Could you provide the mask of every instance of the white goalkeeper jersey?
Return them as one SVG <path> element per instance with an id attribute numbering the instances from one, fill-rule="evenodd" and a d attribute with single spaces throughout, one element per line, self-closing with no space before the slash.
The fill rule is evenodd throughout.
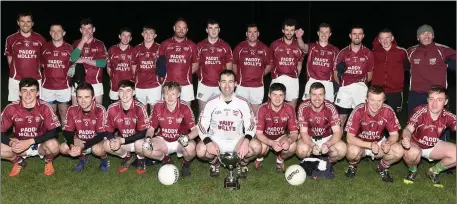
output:
<path id="1" fill-rule="evenodd" d="M 229 103 L 225 102 L 221 95 L 216 96 L 210 99 L 205 106 L 204 110 L 200 114 L 198 122 L 198 128 L 199 136 L 202 140 L 207 137 L 225 140 L 238 140 L 246 134 L 248 134 L 254 137 L 255 135 L 255 127 L 256 127 L 254 114 L 247 100 L 234 94 L 232 96 L 232 101 Z M 243 134 L 243 125 L 245 130 Z"/>

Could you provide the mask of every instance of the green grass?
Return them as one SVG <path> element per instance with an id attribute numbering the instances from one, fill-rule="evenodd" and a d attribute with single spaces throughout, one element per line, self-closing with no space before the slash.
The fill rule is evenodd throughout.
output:
<path id="1" fill-rule="evenodd" d="M 403 163 L 396 164 L 391 169 L 391 174 L 394 179 L 394 183 L 385 184 L 375 172 L 377 161 L 373 162 L 369 159 L 362 160 L 355 179 L 348 179 L 343 175 L 348 162 L 344 160 L 335 165 L 336 178 L 329 180 L 315 180 L 308 177 L 304 184 L 297 186 L 292 186 L 287 183 L 283 174 L 276 173 L 274 165 L 275 158 L 271 155 L 264 160 L 264 168 L 260 170 L 255 170 L 253 164 L 249 165 L 250 171 L 247 179 L 241 180 L 241 189 L 237 191 L 229 191 L 223 188 L 223 180 L 228 170 L 221 169 L 221 175 L 217 178 L 209 177 L 209 165 L 196 160 L 192 162 L 192 175 L 187 178 L 180 178 L 177 184 L 166 186 L 160 184 L 157 178 L 157 174 L 160 164 L 149 167 L 145 175 L 136 175 L 134 168 L 130 168 L 128 172 L 120 174 L 115 171 L 120 166 L 121 158 L 110 157 L 112 169 L 108 172 L 102 172 L 98 170 L 99 160 L 91 156 L 89 164 L 83 172 L 77 174 L 71 170 L 79 161 L 65 157 L 59 156 L 54 163 L 56 171 L 55 175 L 47 177 L 43 175 L 44 162 L 37 157 L 27 159 L 27 166 L 18 177 L 10 178 L 8 173 L 12 167 L 12 162 L 2 161 L 2 203 L 145 203 L 149 202 L 156 203 L 311 203 L 454 203 L 456 198 L 456 190 L 455 175 L 449 175 L 441 174 L 441 183 L 446 187 L 442 188 L 433 187 L 430 180 L 425 177 L 425 170 L 435 163 L 424 162 L 419 168 L 419 173 L 415 183 L 407 186 L 402 181 L 407 169 Z M 286 165 L 298 163 L 298 159 L 294 157 L 287 161 Z M 175 156 L 175 165 L 179 162 Z"/>

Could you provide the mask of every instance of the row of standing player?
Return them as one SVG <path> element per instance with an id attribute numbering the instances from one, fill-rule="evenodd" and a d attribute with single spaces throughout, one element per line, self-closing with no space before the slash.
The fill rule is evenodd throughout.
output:
<path id="1" fill-rule="evenodd" d="M 189 106 L 180 100 L 181 86 L 175 82 L 166 82 L 163 87 L 163 99 L 154 105 L 150 118 L 146 113 L 145 106 L 134 98 L 135 86 L 132 81 L 124 80 L 119 83 L 119 92 L 120 101 L 111 104 L 107 110 L 94 100 L 94 89 L 89 83 L 82 83 L 76 89 L 78 104 L 69 108 L 64 123 L 64 135 L 67 141 L 59 145 L 56 139 L 59 122 L 49 105 L 45 101 L 37 100 L 39 89 L 38 80 L 27 78 L 20 81 L 20 100 L 7 106 L 2 114 L 2 159 L 7 159 L 15 163 L 9 176 L 17 176 L 25 165 L 25 158 L 38 155 L 45 158 L 45 176 L 54 174 L 53 159 L 59 153 L 79 157 L 80 161 L 73 171 L 82 171 L 87 163 L 89 152 L 101 158 L 100 171 L 109 171 L 108 153 L 124 158 L 117 172 L 125 172 L 135 158 L 130 155 L 134 151 L 137 155 L 137 174 L 146 173 L 145 157 L 160 161 L 164 164 L 172 162 L 170 154 L 177 153 L 178 157 L 183 157 L 181 172 L 183 176 L 190 176 L 190 161 L 196 156 L 211 163 L 210 176 L 219 176 L 219 164 L 217 155 L 227 152 L 236 152 L 241 159 L 237 173 L 243 178 L 247 176 L 249 162 L 257 158 L 254 165 L 258 169 L 262 167 L 262 158 L 271 150 L 277 155 L 276 166 L 278 172 L 284 172 L 284 160 L 295 154 L 302 159 L 315 155 L 328 154 L 329 162 L 334 163 L 346 157 L 350 163 L 345 175 L 351 178 L 355 176 L 358 161 L 363 157 L 382 158 L 377 168 L 384 182 L 392 182 L 388 167 L 403 158 L 409 169 L 404 183 L 413 183 L 417 172 L 417 165 L 422 157 L 440 162 L 428 170 L 427 174 L 436 186 L 442 187 L 438 179 L 438 173 L 455 166 L 456 144 L 437 140 L 445 128 L 456 129 L 456 116 L 443 108 L 447 100 L 446 90 L 440 86 L 434 86 L 429 90 L 428 103 L 415 109 L 403 131 L 402 145 L 398 144 L 400 125 L 393 109 L 384 103 L 385 95 L 383 88 L 376 85 L 369 88 L 367 95 L 367 102 L 358 105 L 352 113 L 345 128 L 347 132 L 347 146 L 341 139 L 343 132 L 336 108 L 330 101 L 324 99 L 326 91 L 324 85 L 317 81 L 310 86 L 310 99 L 304 101 L 299 108 L 298 117 L 291 105 L 285 103 L 286 87 L 279 83 L 271 84 L 268 96 L 270 100 L 261 106 L 256 119 L 248 102 L 234 93 L 236 85 L 235 74 L 230 70 L 223 70 L 219 76 L 219 87 L 221 94 L 211 98 L 201 113 L 197 125 Z M 14 125 L 13 139 L 9 138 L 6 133 Z M 198 135 L 201 140 L 197 145 L 194 140 Z M 383 135 L 384 130 L 390 133 L 387 139 Z M 333 178 L 333 166 L 330 170 Z"/>

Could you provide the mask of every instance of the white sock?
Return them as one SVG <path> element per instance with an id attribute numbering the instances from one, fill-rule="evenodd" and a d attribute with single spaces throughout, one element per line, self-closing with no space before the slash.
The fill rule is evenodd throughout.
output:
<path id="1" fill-rule="evenodd" d="M 139 156 L 138 154 L 135 156 L 139 159 L 144 159 L 146 157 L 142 156 Z"/>
<path id="2" fill-rule="evenodd" d="M 277 157 L 276 162 L 279 163 L 283 163 L 283 161 L 278 158 L 280 157 Z"/>
<path id="3" fill-rule="evenodd" d="M 255 159 L 258 161 L 263 161 L 265 159 L 262 157 Z"/>

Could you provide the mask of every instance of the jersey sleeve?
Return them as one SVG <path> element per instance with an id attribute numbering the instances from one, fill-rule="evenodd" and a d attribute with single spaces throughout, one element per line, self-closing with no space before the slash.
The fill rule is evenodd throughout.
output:
<path id="1" fill-rule="evenodd" d="M 268 65 L 273 65 L 273 54 L 272 50 L 267 47 L 265 47 L 266 56 L 266 60 L 265 64 Z"/>
<path id="2" fill-rule="evenodd" d="M 199 119 L 197 124 L 198 128 L 199 137 L 200 137 L 202 141 L 204 138 L 208 137 L 208 131 L 207 131 L 210 126 L 210 123 L 213 111 L 215 110 L 217 104 L 212 101 L 209 101 L 205 106 L 203 110 L 200 114 Z"/>
<path id="3" fill-rule="evenodd" d="M 13 122 L 12 114 L 11 114 L 13 111 L 11 106 L 7 106 L 3 111 L 1 115 L 1 130 L 0 132 L 7 132 L 11 126 L 13 126 L 14 123 Z"/>
<path id="4" fill-rule="evenodd" d="M 111 49 L 110 47 L 108 51 L 107 64 L 107 68 L 112 69 L 113 69 L 112 64 L 112 59 L 111 59 L 114 53 L 113 52 L 113 47 L 111 47 Z"/>
<path id="5" fill-rule="evenodd" d="M 446 127 L 450 128 L 452 131 L 456 131 L 457 127 L 455 126 L 457 126 L 456 121 L 456 115 L 449 112 L 445 112 L 446 120 Z"/>
<path id="6" fill-rule="evenodd" d="M 303 63 L 305 55 L 305 54 L 301 49 L 297 49 L 299 50 L 300 57 L 299 55 L 298 62 L 299 62 Z"/>
<path id="7" fill-rule="evenodd" d="M 367 66 L 367 72 L 373 72 L 374 68 L 374 56 L 372 51 L 369 51 L 367 55 L 368 59 Z"/>
<path id="8" fill-rule="evenodd" d="M 66 131 L 72 132 L 75 131 L 76 125 L 75 127 L 74 114 L 73 108 L 70 107 L 67 111 L 64 122 L 64 126 L 63 130 Z"/>
<path id="9" fill-rule="evenodd" d="M 407 125 L 409 125 L 413 127 L 415 130 L 419 126 L 419 122 L 420 122 L 422 118 L 422 112 L 421 114 L 419 110 L 422 109 L 422 106 L 418 106 L 420 107 L 416 107 L 413 111 L 409 119 L 408 120 Z"/>
<path id="10" fill-rule="evenodd" d="M 188 105 L 185 105 L 185 107 L 183 113 L 183 120 L 180 129 L 186 133 L 187 133 L 188 130 L 194 127 L 195 127 L 195 118 L 192 111 Z"/>
<path id="11" fill-rule="evenodd" d="M 346 132 L 357 135 L 359 131 L 361 118 L 360 109 L 355 109 L 355 111 L 352 111 L 352 112 L 348 119 L 345 129 Z"/>
<path id="12" fill-rule="evenodd" d="M 159 122 L 158 117 L 159 119 L 160 114 L 158 110 L 158 106 L 156 105 L 154 105 L 153 108 L 151 115 L 149 121 L 150 119 L 150 124 L 149 124 L 151 128 L 153 128 L 155 131 L 159 126 Z"/>
<path id="13" fill-rule="evenodd" d="M 391 109 L 389 107 L 388 111 L 389 110 L 387 114 L 387 121 L 386 128 L 389 133 L 392 132 L 396 132 L 400 130 L 401 128 L 401 126 L 397 117 L 396 116 L 395 112 Z"/>
<path id="14" fill-rule="evenodd" d="M 290 132 L 299 130 L 298 129 L 297 124 L 297 120 L 294 109 L 291 106 L 288 110 L 289 119 L 288 122 L 288 131 Z"/>
<path id="15" fill-rule="evenodd" d="M 443 51 L 444 58 L 445 60 L 450 59 L 456 59 L 456 51 L 454 49 L 447 47 L 443 48 L 444 53 Z"/>
<path id="16" fill-rule="evenodd" d="M 328 109 L 328 116 L 326 116 L 330 119 L 330 123 L 332 127 L 335 126 L 340 126 L 341 123 L 338 112 L 336 108 L 333 104 L 329 103 L 330 104 L 326 104 L 326 105 Z"/>
<path id="17" fill-rule="evenodd" d="M 260 131 L 264 131 L 265 129 L 265 115 L 266 113 L 265 106 L 261 106 L 258 111 L 257 118 L 257 126 L 256 130 Z"/>
<path id="18" fill-rule="evenodd" d="M 105 132 L 106 120 L 106 115 L 107 113 L 105 108 L 101 107 L 100 107 L 98 111 L 96 116 L 97 120 L 96 121 L 96 132 Z"/>
<path id="19" fill-rule="evenodd" d="M 192 51 L 191 58 L 191 62 L 194 63 L 198 63 L 198 51 L 197 46 L 193 43 L 191 44 L 190 44 Z"/>
<path id="20" fill-rule="evenodd" d="M 233 63 L 234 65 L 238 65 L 239 57 L 240 48 L 240 44 L 236 46 L 233 52 Z"/>
<path id="21" fill-rule="evenodd" d="M 163 41 L 159 49 L 158 56 L 166 55 L 166 49 L 168 46 L 166 40 L 164 43 Z"/>
<path id="22" fill-rule="evenodd" d="M 231 48 L 228 44 L 224 44 L 226 45 L 224 46 L 226 50 L 225 57 L 225 63 L 229 63 L 233 61 L 233 53 Z"/>
<path id="23" fill-rule="evenodd" d="M 61 125 L 57 116 L 54 112 L 50 105 L 46 104 L 46 106 L 45 104 L 42 110 L 44 112 L 42 113 L 44 118 L 43 124 L 47 131 L 60 127 Z"/>
<path id="24" fill-rule="evenodd" d="M 107 59 L 108 55 L 108 53 L 104 44 L 101 42 L 98 46 L 98 52 L 96 58 L 95 56 L 95 60 L 100 59 Z"/>
<path id="25" fill-rule="evenodd" d="M 142 105 L 137 106 L 137 112 L 136 112 L 138 120 L 137 121 L 137 126 L 136 128 L 138 132 L 142 131 L 148 128 L 149 128 L 149 120 L 148 115 L 144 106 L 144 105 L 140 104 Z"/>
<path id="26" fill-rule="evenodd" d="M 253 110 L 247 102 L 243 101 L 244 103 L 244 105 L 240 107 L 243 114 L 243 123 L 245 131 L 245 135 L 248 135 L 255 136 L 255 123 Z"/>
<path id="27" fill-rule="evenodd" d="M 114 132 L 117 127 L 116 126 L 114 119 L 114 110 L 113 106 L 111 107 L 109 107 L 107 111 L 106 117 L 105 121 L 106 120 L 105 128 L 106 132 Z"/>
<path id="28" fill-rule="evenodd" d="M 12 56 L 12 37 L 8 37 L 6 40 L 5 45 L 5 51 L 4 55 L 7 56 Z"/>
<path id="29" fill-rule="evenodd" d="M 342 62 L 343 62 L 345 57 L 344 54 L 344 48 L 343 50 L 339 51 L 336 57 L 336 58 L 335 62 L 334 60 L 333 71 L 337 71 L 337 65 Z"/>
<path id="30" fill-rule="evenodd" d="M 306 108 L 306 104 L 304 103 L 302 103 L 299 107 L 297 115 L 298 115 L 298 122 L 300 126 L 300 127 L 304 127 L 308 128 L 308 121 L 305 119 L 308 118 L 308 112 Z"/>

